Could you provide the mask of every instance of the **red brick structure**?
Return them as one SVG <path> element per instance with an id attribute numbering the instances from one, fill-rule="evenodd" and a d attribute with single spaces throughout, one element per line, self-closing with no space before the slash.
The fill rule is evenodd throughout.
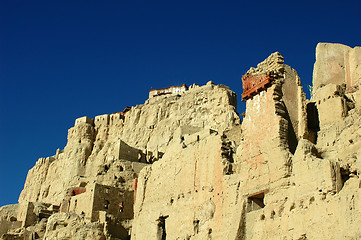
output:
<path id="1" fill-rule="evenodd" d="M 86 188 L 84 187 L 73 187 L 73 188 L 69 190 L 68 195 L 69 196 L 75 196 L 83 193 L 86 192 Z"/>
<path id="2" fill-rule="evenodd" d="M 271 75 L 269 71 L 268 73 L 255 75 L 245 74 L 242 78 L 243 88 L 242 101 L 245 101 L 250 98 L 257 94 L 271 85 L 274 79 Z"/>

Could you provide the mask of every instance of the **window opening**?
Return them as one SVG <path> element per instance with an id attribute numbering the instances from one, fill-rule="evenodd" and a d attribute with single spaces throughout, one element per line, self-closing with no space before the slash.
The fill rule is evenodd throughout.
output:
<path id="1" fill-rule="evenodd" d="M 104 208 L 107 209 L 109 209 L 110 202 L 107 200 L 105 200 Z"/>
<path id="2" fill-rule="evenodd" d="M 255 211 L 261 209 L 265 207 L 264 200 L 265 193 L 263 192 L 256 194 L 249 196 L 248 195 L 247 202 L 247 212 L 250 212 Z"/>

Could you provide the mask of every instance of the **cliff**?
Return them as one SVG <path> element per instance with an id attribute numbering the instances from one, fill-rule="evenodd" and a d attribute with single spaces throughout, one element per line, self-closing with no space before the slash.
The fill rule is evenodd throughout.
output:
<path id="1" fill-rule="evenodd" d="M 255 68 L 251 68 L 242 78 L 244 91 L 241 98 L 247 103 L 242 123 L 236 111 L 237 107 L 236 94 L 227 87 L 210 82 L 203 86 L 192 85 L 188 90 L 182 85 L 182 91 L 175 91 L 168 94 L 152 94 L 144 104 L 129 108 L 119 113 L 101 115 L 92 119 L 85 117 L 77 119 L 74 126 L 68 132 L 68 144 L 54 156 L 39 159 L 29 172 L 17 205 L 1 207 L 0 218 L 2 239 L 227 239 L 361 239 L 361 233 L 358 226 L 361 219 L 361 195 L 359 173 L 361 166 L 361 88 L 361 47 L 352 48 L 338 44 L 320 43 L 317 47 L 312 98 L 307 101 L 296 71 L 285 64 L 281 53 L 274 53 Z"/>

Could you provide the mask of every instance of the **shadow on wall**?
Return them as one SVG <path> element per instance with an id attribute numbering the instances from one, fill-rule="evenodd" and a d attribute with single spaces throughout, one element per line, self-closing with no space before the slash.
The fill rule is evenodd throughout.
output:
<path id="1" fill-rule="evenodd" d="M 292 121 L 288 112 L 287 108 L 285 106 L 284 111 L 286 112 L 285 117 L 285 118 L 288 122 L 288 131 L 287 140 L 290 152 L 293 154 L 295 153 L 298 143 L 298 142 L 294 127 L 292 123 Z"/>
<path id="2" fill-rule="evenodd" d="M 317 142 L 317 134 L 320 129 L 319 120 L 318 110 L 315 102 L 309 102 L 306 107 L 307 115 L 307 126 L 312 135 L 313 133 L 312 140 L 314 141 L 312 141 L 315 145 Z"/>
<path id="3" fill-rule="evenodd" d="M 166 218 L 167 220 L 168 216 L 162 216 L 160 217 L 159 217 L 158 221 L 158 225 L 157 240 L 166 240 Z"/>

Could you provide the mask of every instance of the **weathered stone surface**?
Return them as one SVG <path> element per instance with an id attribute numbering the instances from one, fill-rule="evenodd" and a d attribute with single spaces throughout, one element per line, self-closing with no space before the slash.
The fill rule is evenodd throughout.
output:
<path id="1" fill-rule="evenodd" d="M 44 240 L 73 239 L 84 239 L 105 240 L 106 238 L 103 232 L 103 225 L 99 223 L 86 223 L 86 221 L 77 214 L 69 213 L 58 213 L 51 216 L 48 221 L 46 228 L 47 229 L 45 233 Z"/>
<path id="2" fill-rule="evenodd" d="M 285 64 L 281 53 L 275 53 L 247 72 L 247 81 L 260 80 L 264 74 L 273 78 L 267 86 L 258 88 L 246 98 L 246 110 L 242 124 L 236 110 L 236 94 L 224 86 L 209 82 L 204 86 L 193 85 L 186 91 L 152 97 L 143 104 L 114 114 L 97 116 L 94 120 L 86 117 L 78 118 L 68 133 L 68 142 L 64 150 L 57 150 L 56 155 L 40 159 L 30 171 L 17 205 L 5 206 L 0 209 L 0 233 L 3 239 L 154 239 L 221 239 L 244 240 L 360 239 L 361 203 L 360 171 L 361 167 L 361 112 L 360 47 L 350 48 L 344 45 L 320 43 L 317 47 L 314 74 L 314 89 L 311 100 L 306 100 L 297 72 Z"/>
<path id="3" fill-rule="evenodd" d="M 158 239 L 157 237 L 165 233 L 169 239 L 175 239 L 178 237 L 182 239 L 193 237 L 197 239 L 206 239 L 208 235 L 216 239 L 219 235 L 217 223 L 220 223 L 222 217 L 223 195 L 222 191 L 223 181 L 223 160 L 221 152 L 222 141 L 221 137 L 215 132 L 192 143 L 186 144 L 179 139 L 175 139 L 162 159 L 151 166 L 144 169 L 141 173 L 138 184 L 137 200 L 135 206 L 136 217 L 136 222 L 134 223 L 132 239 Z M 159 221 L 164 221 L 164 226 L 159 225 Z"/>
<path id="4" fill-rule="evenodd" d="M 7 205 L 0 208 L 0 237 L 4 234 L 8 232 L 9 230 L 21 227 L 21 222 L 17 221 L 18 205 L 19 204 L 16 204 L 12 205 Z"/>
<path id="5" fill-rule="evenodd" d="M 247 100 L 246 112 L 244 120 L 242 124 L 242 140 L 237 150 L 237 157 L 236 162 L 242 181 L 246 182 L 245 187 L 250 194 L 269 189 L 269 185 L 275 183 L 282 184 L 282 179 L 289 175 L 291 170 L 290 160 L 292 153 L 294 153 L 299 139 L 304 137 L 307 130 L 304 117 L 305 100 L 299 78 L 296 71 L 283 63 L 283 57 L 278 53 L 274 53 L 262 63 L 257 65 L 259 69 L 251 69 L 250 72 L 262 72 L 266 71 L 273 72 L 277 77 L 271 86 L 252 98 Z M 270 59 L 274 59 L 275 64 L 269 63 Z"/>
<path id="6" fill-rule="evenodd" d="M 315 89 L 322 87 L 322 85 L 331 83 L 336 84 L 341 84 L 346 83 L 350 87 L 357 85 L 361 83 L 361 48 L 359 47 L 352 48 L 341 44 L 319 43 L 316 48 L 316 61 L 314 66 L 313 83 Z"/>
<path id="7" fill-rule="evenodd" d="M 175 130 L 180 126 L 191 126 L 201 128 L 208 127 L 223 130 L 230 129 L 241 121 L 236 113 L 236 95 L 225 87 L 219 86 L 207 85 L 202 87 L 192 89 L 179 95 L 175 94 L 150 98 L 145 104 L 134 107 L 126 115 L 125 120 L 112 118 L 112 114 L 95 117 L 94 126 L 82 118 L 77 123 L 68 133 L 68 142 L 65 148 L 53 157 L 39 159 L 34 168 L 30 170 L 23 190 L 18 201 L 41 201 L 55 204 L 61 202 L 65 195 L 64 189 L 75 186 L 81 183 L 94 181 L 107 185 L 112 185 L 126 189 L 131 189 L 131 184 L 136 175 L 129 165 L 133 161 L 145 161 L 145 155 L 152 154 L 152 158 L 158 153 L 163 153 L 171 139 Z M 124 173 L 118 169 L 123 168 Z"/>
<path id="8" fill-rule="evenodd" d="M 146 103 L 129 109 L 121 114 L 102 115 L 95 117 L 94 121 L 86 117 L 79 118 L 75 122 L 75 126 L 68 131 L 68 142 L 64 150 L 58 150 L 55 156 L 39 159 L 35 166 L 30 170 L 23 190 L 19 198 L 21 209 L 22 221 L 31 224 L 37 221 L 37 216 L 28 203 L 42 202 L 55 205 L 61 205 L 60 211 L 69 211 L 79 214 L 84 213 L 86 218 L 97 221 L 99 208 L 92 204 L 95 201 L 117 201 L 118 210 L 112 208 L 105 211 L 119 220 L 126 231 L 130 231 L 133 214 L 133 191 L 132 186 L 140 171 L 146 165 L 161 159 L 173 138 L 182 136 L 186 137 L 185 144 L 190 144 L 197 140 L 186 136 L 199 131 L 201 136 L 208 133 L 200 130 L 211 127 L 221 131 L 230 130 L 241 123 L 236 110 L 236 95 L 225 86 L 217 86 L 210 82 L 205 86 L 193 87 L 188 91 L 173 94 L 154 97 L 146 101 Z M 121 200 L 109 199 L 95 197 L 89 192 L 94 190 L 93 183 L 107 186 L 111 189 L 116 188 L 125 198 Z M 123 219 L 116 214 L 120 209 L 128 216 Z M 101 207 L 108 205 L 101 202 Z M 73 189 L 84 189 L 79 192 Z M 24 216 L 29 216 L 26 220 Z"/>

